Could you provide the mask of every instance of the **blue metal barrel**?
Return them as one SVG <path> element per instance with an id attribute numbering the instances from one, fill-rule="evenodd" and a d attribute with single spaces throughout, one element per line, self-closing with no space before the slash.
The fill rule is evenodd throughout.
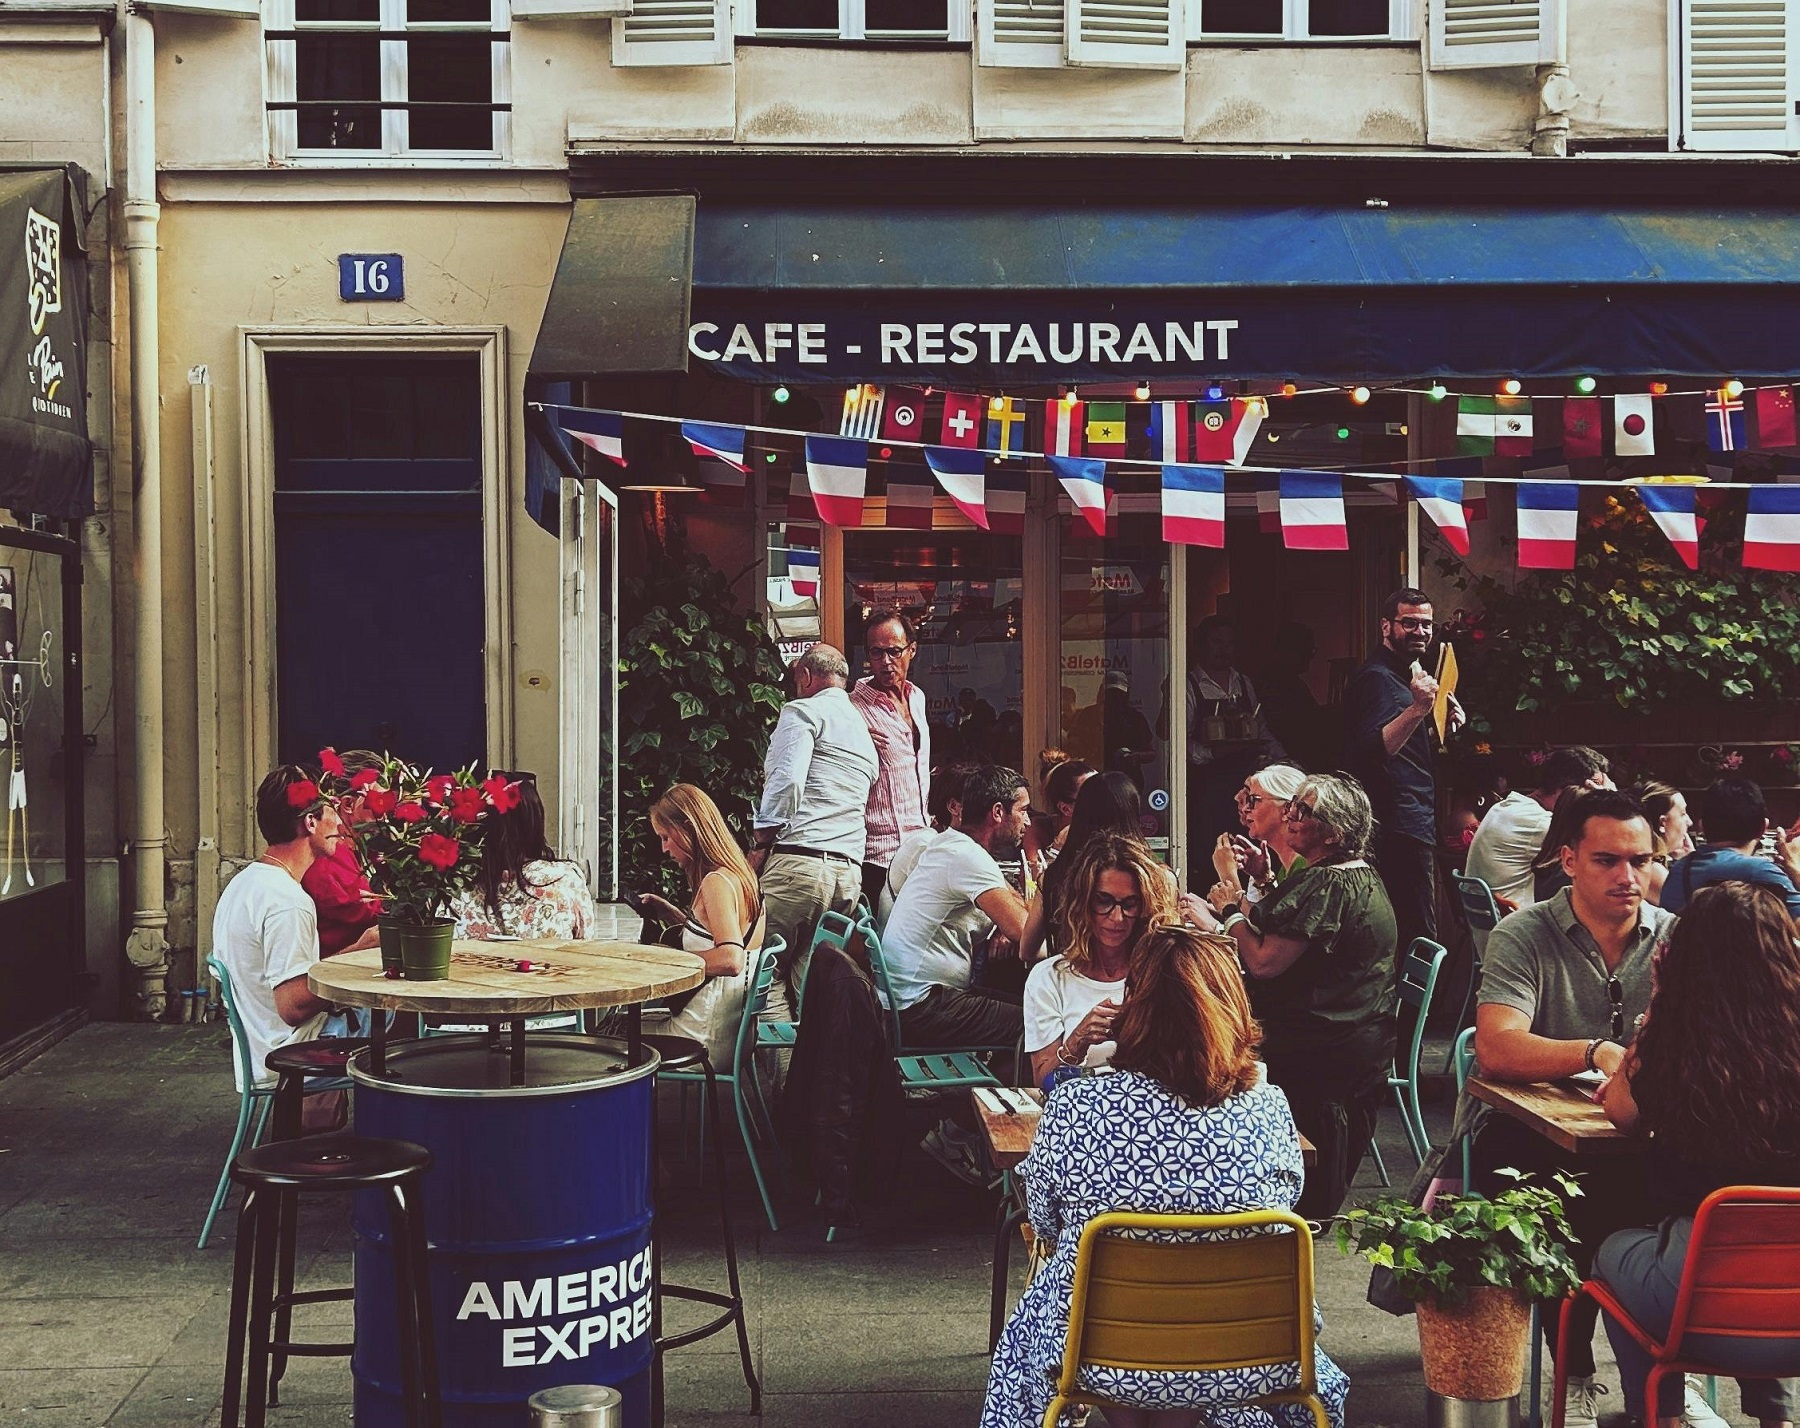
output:
<path id="1" fill-rule="evenodd" d="M 647 1049 L 629 1066 L 623 1043 L 575 1035 L 531 1037 L 525 1086 L 509 1086 L 509 1057 L 480 1036 L 432 1038 L 389 1049 L 386 1080 L 370 1075 L 365 1051 L 351 1058 L 357 1134 L 415 1141 L 434 1156 L 423 1186 L 437 1350 L 445 1428 L 526 1428 L 528 1398 L 539 1389 L 570 1383 L 602 1384 L 621 1390 L 627 1428 L 648 1425 L 651 1330 L 652 1125 L 655 1054 Z M 356 1345 L 353 1363 L 357 1428 L 402 1428 L 391 1231 L 382 1197 L 362 1191 L 354 1206 Z"/>

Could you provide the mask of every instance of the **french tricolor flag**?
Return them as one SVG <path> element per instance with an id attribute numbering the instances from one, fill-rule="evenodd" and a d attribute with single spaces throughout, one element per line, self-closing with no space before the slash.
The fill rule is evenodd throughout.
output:
<path id="1" fill-rule="evenodd" d="M 926 462 L 946 492 L 961 511 L 981 529 L 989 529 L 985 491 L 985 457 L 980 451 L 927 445 L 924 450 Z"/>
<path id="2" fill-rule="evenodd" d="M 1688 569 L 1698 570 L 1699 522 L 1696 509 L 1696 490 L 1691 486 L 1642 485 L 1637 488 L 1638 495 L 1658 527 L 1668 538 Z"/>
<path id="3" fill-rule="evenodd" d="M 590 449 L 622 466 L 627 465 L 622 446 L 623 416 L 616 412 L 586 410 L 566 407 L 549 408 L 549 414 L 556 425 L 571 437 Z"/>
<path id="4" fill-rule="evenodd" d="M 805 438 L 805 454 L 807 477 L 815 505 L 823 522 L 842 528 L 856 528 L 862 525 L 868 463 L 868 444 L 862 440 L 810 435 Z"/>
<path id="5" fill-rule="evenodd" d="M 1167 542 L 1223 549 L 1225 541 L 1225 476 L 1222 468 L 1190 465 L 1164 464 L 1162 468 L 1163 539 Z"/>
<path id="6" fill-rule="evenodd" d="M 1576 561 L 1580 487 L 1573 483 L 1559 482 L 1521 482 L 1517 488 L 1518 567 L 1529 569 L 1573 569 Z"/>
<path id="7" fill-rule="evenodd" d="M 790 546 L 788 553 L 788 579 L 794 594 L 800 598 L 817 596 L 821 555 L 819 550 Z"/>
<path id="8" fill-rule="evenodd" d="M 1279 512 L 1285 548 L 1304 550 L 1347 550 L 1349 546 L 1341 476 L 1328 473 L 1291 471 L 1280 473 L 1279 494 Z"/>
<path id="9" fill-rule="evenodd" d="M 1464 505 L 1464 484 L 1461 480 L 1409 475 L 1405 478 L 1408 488 L 1415 500 L 1437 526 L 1450 546 L 1458 555 L 1467 556 L 1470 550 L 1470 537 Z"/>
<path id="10" fill-rule="evenodd" d="M 1280 498 L 1280 478 L 1276 472 L 1260 472 L 1255 475 L 1255 494 L 1259 534 L 1278 534 L 1281 529 Z"/>
<path id="11" fill-rule="evenodd" d="M 1744 565 L 1748 568 L 1791 572 L 1800 571 L 1800 486 L 1777 484 L 1752 488 L 1749 493 L 1744 535 Z"/>
<path id="12" fill-rule="evenodd" d="M 1048 463 L 1076 508 L 1097 536 L 1104 538 L 1107 533 L 1107 495 L 1106 464 L 1102 459 L 1074 458 L 1049 455 Z"/>
<path id="13" fill-rule="evenodd" d="M 721 461 L 741 471 L 749 471 L 746 456 L 746 431 L 740 427 L 694 422 L 682 422 L 681 428 L 682 435 L 697 455 Z"/>

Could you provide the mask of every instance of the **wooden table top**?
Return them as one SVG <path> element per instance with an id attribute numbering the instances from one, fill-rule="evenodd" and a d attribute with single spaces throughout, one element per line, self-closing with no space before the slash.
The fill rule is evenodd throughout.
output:
<path id="1" fill-rule="evenodd" d="M 1497 1111 L 1519 1121 L 1559 1147 L 1579 1157 L 1625 1154 L 1642 1147 L 1643 1142 L 1616 1129 L 1582 1086 L 1567 1082 L 1539 1083 L 1505 1083 L 1472 1077 L 1466 1085 L 1471 1095 Z"/>
<path id="2" fill-rule="evenodd" d="M 315 963 L 307 980 L 314 994 L 339 1004 L 396 1011 L 495 1018 L 587 1009 L 629 1006 L 696 987 L 704 980 L 704 963 L 697 955 L 661 946 L 625 942 L 544 939 L 507 942 L 460 940 L 453 943 L 449 979 L 437 981 L 412 981 L 384 977 L 378 948 L 345 953 Z M 516 970 L 521 959 L 534 964 L 530 972 Z"/>
<path id="3" fill-rule="evenodd" d="M 1010 1088 L 1009 1098 L 1023 1097 L 1031 1101 L 1031 1110 L 1020 1109 L 1010 1112 L 1002 1108 L 991 1089 L 978 1089 L 973 1094 L 980 1129 L 994 1167 L 1001 1170 L 1012 1170 L 1025 1158 L 1034 1140 L 1045 1097 L 1039 1089 Z M 1309 1166 L 1316 1164 L 1317 1150 L 1310 1141 L 1301 1135 L 1300 1140 L 1304 1163 Z"/>

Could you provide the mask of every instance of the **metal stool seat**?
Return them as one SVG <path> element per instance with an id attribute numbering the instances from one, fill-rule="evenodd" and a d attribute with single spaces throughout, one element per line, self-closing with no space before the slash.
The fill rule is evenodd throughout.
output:
<path id="1" fill-rule="evenodd" d="M 706 1098 L 702 1114 L 713 1122 L 713 1161 L 719 1188 L 721 1223 L 729 1287 L 727 1293 L 662 1282 L 659 1233 L 653 1228 L 652 1327 L 655 1354 L 652 1370 L 652 1423 L 660 1428 L 664 1411 L 662 1359 L 667 1351 L 692 1344 L 736 1325 L 741 1362 L 751 1399 L 751 1415 L 761 1415 L 760 1386 L 751 1357 L 737 1259 L 723 1149 L 723 1124 L 720 1120 L 716 1078 L 703 1042 L 671 1034 L 645 1034 L 641 1041 L 660 1056 L 659 1071 L 698 1069 L 704 1076 Z M 662 1333 L 662 1299 L 666 1297 L 710 1305 L 725 1311 L 701 1325 L 677 1334 Z"/>
<path id="2" fill-rule="evenodd" d="M 351 1053 L 367 1044 L 366 1038 L 323 1037 L 276 1048 L 265 1055 L 264 1065 L 278 1075 L 274 1104 L 274 1124 L 272 1139 L 277 1141 L 295 1138 L 301 1133 L 301 1110 L 307 1082 L 343 1077 L 348 1086 L 346 1062 Z M 314 1086 L 315 1091 L 335 1088 Z"/>
<path id="3" fill-rule="evenodd" d="M 366 1190 L 382 1192 L 387 1199 L 395 1248 L 396 1299 L 402 1371 L 402 1396 L 408 1428 L 437 1428 L 441 1424 L 420 1188 L 430 1153 L 414 1143 L 341 1134 L 273 1142 L 241 1153 L 230 1167 L 230 1179 L 244 1188 L 234 1259 L 222 1419 L 223 1428 L 238 1428 L 242 1406 L 244 1428 L 263 1428 L 267 1407 L 277 1402 L 276 1383 L 288 1355 L 349 1356 L 355 1346 L 348 1343 L 294 1343 L 287 1338 L 293 1305 L 348 1300 L 351 1289 L 292 1291 L 293 1240 L 298 1196 L 303 1193 Z M 248 1341 L 248 1393 L 244 1378 L 246 1337 Z M 286 1278 L 278 1291 L 278 1257 Z M 272 1355 L 278 1367 L 273 1381 L 269 1373 Z"/>

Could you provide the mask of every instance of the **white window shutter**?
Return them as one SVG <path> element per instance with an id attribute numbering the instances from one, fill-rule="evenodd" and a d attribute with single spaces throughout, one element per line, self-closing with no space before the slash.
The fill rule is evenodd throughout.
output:
<path id="1" fill-rule="evenodd" d="M 141 9 L 159 12 L 184 13 L 222 17 L 257 19 L 262 17 L 261 0 L 141 0 Z"/>
<path id="2" fill-rule="evenodd" d="M 733 39 L 730 0 L 632 0 L 630 13 L 612 21 L 614 66 L 690 66 L 727 64 L 733 62 Z"/>
<path id="3" fill-rule="evenodd" d="M 1560 0 L 1430 0 L 1430 66 L 1437 70 L 1522 66 L 1556 62 L 1560 57 Z"/>
<path id="4" fill-rule="evenodd" d="M 1702 151 L 1794 151 L 1797 147 L 1795 66 L 1796 20 L 1794 0 L 1682 0 L 1681 148 Z"/>
<path id="5" fill-rule="evenodd" d="M 978 0 L 977 11 L 976 60 L 979 65 L 994 67 L 1059 67 L 1063 64 L 1066 0 Z"/>
<path id="6" fill-rule="evenodd" d="M 1185 0 L 1067 0 L 1065 27 L 1066 56 L 1071 65 L 1177 70 L 1184 66 L 1186 49 Z"/>
<path id="7" fill-rule="evenodd" d="M 511 0 L 510 9 L 511 16 L 516 19 L 582 19 L 619 16 L 630 14 L 633 0 Z"/>

